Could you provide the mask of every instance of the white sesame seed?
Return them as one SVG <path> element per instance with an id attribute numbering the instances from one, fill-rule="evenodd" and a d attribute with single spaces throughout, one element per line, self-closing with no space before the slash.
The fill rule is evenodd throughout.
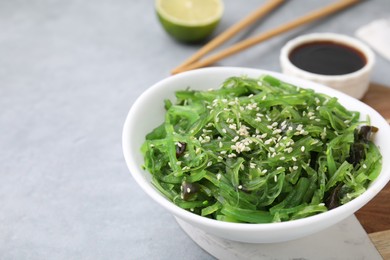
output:
<path id="1" fill-rule="evenodd" d="M 179 165 L 180 166 L 182 162 L 183 161 L 178 161 L 177 160 L 176 165 Z"/>
<path id="2" fill-rule="evenodd" d="M 268 172 L 268 171 L 269 170 L 265 169 L 263 170 L 262 171 L 263 175 L 264 174 Z"/>
<path id="3" fill-rule="evenodd" d="M 293 161 L 297 161 L 296 157 L 293 156 L 292 159 Z"/>
<path id="4" fill-rule="evenodd" d="M 297 170 L 298 168 L 298 166 L 293 166 L 293 170 Z"/>
<path id="5" fill-rule="evenodd" d="M 280 170 L 284 168 L 280 166 L 276 168 L 276 170 Z"/>
<path id="6" fill-rule="evenodd" d="M 276 174 L 275 176 L 274 174 L 274 181 L 277 182 L 277 178 L 278 179 Z"/>
<path id="7" fill-rule="evenodd" d="M 236 136 L 230 141 L 235 142 L 239 139 L 239 136 Z"/>
<path id="8" fill-rule="evenodd" d="M 207 164 L 208 167 L 212 165 L 212 162 L 210 160 Z"/>
<path id="9" fill-rule="evenodd" d="M 282 130 L 281 129 L 277 129 L 273 131 L 273 134 L 278 134 L 282 132 Z"/>
<path id="10" fill-rule="evenodd" d="M 222 131 L 223 133 L 227 133 L 227 130 L 223 128 Z"/>
<path id="11" fill-rule="evenodd" d="M 223 147 L 223 143 L 221 142 L 219 142 L 219 148 L 222 148 Z"/>
<path id="12" fill-rule="evenodd" d="M 236 130 L 237 127 L 236 124 L 230 124 L 229 127 L 231 129 Z"/>
<path id="13" fill-rule="evenodd" d="M 240 185 L 239 184 L 238 189 L 242 189 L 243 187 L 244 186 Z"/>
<path id="14" fill-rule="evenodd" d="M 189 192 L 190 194 L 191 190 L 188 186 L 186 190 L 188 194 Z"/>
<path id="15" fill-rule="evenodd" d="M 279 158 L 281 159 L 279 160 L 285 160 L 285 157 L 283 156 Z"/>
<path id="16" fill-rule="evenodd" d="M 273 129 L 273 127 L 271 125 L 267 125 L 268 130 L 269 129 Z"/>
<path id="17" fill-rule="evenodd" d="M 302 153 L 303 152 L 305 151 L 305 147 L 303 145 L 301 148 Z"/>
<path id="18" fill-rule="evenodd" d="M 365 164 L 364 163 L 362 167 L 365 169 L 367 169 L 367 165 Z"/>
<path id="19" fill-rule="evenodd" d="M 216 176 L 217 180 L 220 180 L 221 178 L 221 174 L 219 172 Z"/>

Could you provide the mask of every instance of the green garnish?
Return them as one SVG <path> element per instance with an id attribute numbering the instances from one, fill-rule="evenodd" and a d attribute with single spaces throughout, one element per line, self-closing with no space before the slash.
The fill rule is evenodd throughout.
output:
<path id="1" fill-rule="evenodd" d="M 148 134 L 142 147 L 145 163 L 143 167 L 152 174 L 152 182 L 160 192 L 178 206 L 205 217 L 231 222 L 260 223 L 278 222 L 302 218 L 326 211 L 352 200 L 364 192 L 371 181 L 375 179 L 381 170 L 381 155 L 377 147 L 369 138 L 376 128 L 368 126 L 369 122 L 359 122 L 359 112 L 349 111 L 334 98 L 317 93 L 310 89 L 301 89 L 267 75 L 257 79 L 242 77 L 231 77 L 224 82 L 220 89 L 205 91 L 185 90 L 176 92 L 177 102 L 165 101 L 166 114 L 164 123 Z"/>

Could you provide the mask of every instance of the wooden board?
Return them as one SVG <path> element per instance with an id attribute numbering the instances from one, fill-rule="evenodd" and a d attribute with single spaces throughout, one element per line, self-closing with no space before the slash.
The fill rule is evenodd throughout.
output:
<path id="1" fill-rule="evenodd" d="M 369 105 L 380 113 L 383 117 L 387 119 L 387 120 L 390 119 L 390 87 L 386 87 L 378 84 L 372 83 L 374 84 L 371 84 L 368 91 L 362 100 L 365 103 Z"/>
<path id="2" fill-rule="evenodd" d="M 377 232 L 369 234 L 369 236 L 371 240 L 383 258 L 384 259 L 390 259 L 390 230 L 385 231 Z"/>

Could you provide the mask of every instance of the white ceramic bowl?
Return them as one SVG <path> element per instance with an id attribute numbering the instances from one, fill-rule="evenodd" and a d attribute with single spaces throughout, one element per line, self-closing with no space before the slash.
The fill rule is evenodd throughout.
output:
<path id="1" fill-rule="evenodd" d="M 347 95 L 316 83 L 273 72 L 253 69 L 239 68 L 207 68 L 187 72 L 166 78 L 147 89 L 134 103 L 129 112 L 123 130 L 123 150 L 126 162 L 131 173 L 135 180 L 147 194 L 176 217 L 211 234 L 227 239 L 244 242 L 257 243 L 270 243 L 290 240 L 302 237 L 322 230 L 348 217 L 372 199 L 386 184 L 390 178 L 390 128 L 386 120 L 370 107 L 359 101 Z M 304 88 L 312 88 L 316 91 L 337 97 L 342 104 L 349 109 L 361 112 L 361 116 L 365 119 L 369 114 L 372 124 L 378 127 L 380 131 L 376 134 L 375 141 L 380 147 L 383 158 L 383 167 L 381 173 L 364 194 L 344 205 L 324 213 L 302 219 L 279 223 L 261 224 L 242 224 L 224 222 L 202 217 L 180 208 L 172 203 L 156 190 L 150 181 L 152 175 L 142 169 L 143 159 L 140 148 L 145 139 L 145 135 L 163 122 L 165 112 L 163 100 L 169 98 L 174 101 L 174 92 L 189 87 L 193 89 L 206 90 L 212 87 L 217 88 L 227 77 L 246 75 L 250 77 L 257 77 L 263 74 L 270 74 L 282 80 Z"/>
<path id="2" fill-rule="evenodd" d="M 302 35 L 286 43 L 281 50 L 280 57 L 280 62 L 283 74 L 294 76 L 316 82 L 336 89 L 358 99 L 362 98 L 368 89 L 370 81 L 370 76 L 375 60 L 375 56 L 369 47 L 357 39 L 344 35 L 332 33 L 314 33 L 312 34 Z M 289 56 L 292 50 L 301 45 L 313 42 L 317 42 L 320 41 L 328 41 L 342 44 L 353 48 L 361 52 L 366 57 L 366 63 L 364 67 L 352 73 L 341 75 L 322 75 L 306 71 L 299 68 L 290 61 Z"/>

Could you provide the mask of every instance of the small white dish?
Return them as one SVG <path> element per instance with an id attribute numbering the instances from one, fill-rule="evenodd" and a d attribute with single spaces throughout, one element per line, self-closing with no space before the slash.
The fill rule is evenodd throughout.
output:
<path id="1" fill-rule="evenodd" d="M 369 86 L 370 80 L 370 76 L 375 60 L 375 56 L 372 50 L 366 45 L 357 39 L 344 35 L 332 33 L 315 33 L 311 34 L 303 35 L 287 42 L 281 50 L 280 57 L 280 62 L 283 73 L 289 75 L 316 82 L 330 87 L 343 92 L 355 98 L 360 99 L 364 96 Z M 340 75 L 326 75 L 309 72 L 295 66 L 291 61 L 289 57 L 292 51 L 303 45 L 322 41 L 327 41 L 349 46 L 363 54 L 365 59 L 365 65 L 360 69 L 351 73 Z"/>
<path id="2" fill-rule="evenodd" d="M 125 122 L 122 135 L 122 143 L 124 156 L 128 167 L 132 175 L 141 188 L 153 199 L 177 218 L 212 235 L 229 240 L 250 243 L 271 243 L 287 241 L 307 236 L 325 229 L 347 218 L 377 195 L 388 182 L 390 178 L 390 127 L 384 118 L 372 108 L 356 99 L 325 86 L 313 82 L 274 72 L 254 69 L 227 67 L 220 67 L 216 68 L 208 68 L 189 71 L 166 78 L 147 89 L 136 101 L 131 108 Z M 226 79 L 233 76 L 246 76 L 255 78 L 267 74 L 289 83 L 304 88 L 310 88 L 319 93 L 323 93 L 337 98 L 347 109 L 360 112 L 362 121 L 370 116 L 371 124 L 379 128 L 375 136 L 375 142 L 379 147 L 383 157 L 382 170 L 380 174 L 362 195 L 344 205 L 317 215 L 301 219 L 278 223 L 256 224 L 234 223 L 220 221 L 200 216 L 179 207 L 163 196 L 151 183 L 151 174 L 143 169 L 144 160 L 140 149 L 145 139 L 145 135 L 163 122 L 165 114 L 164 103 L 165 99 L 175 100 L 175 91 L 189 87 L 196 90 L 206 90 L 212 87 L 217 87 Z"/>

